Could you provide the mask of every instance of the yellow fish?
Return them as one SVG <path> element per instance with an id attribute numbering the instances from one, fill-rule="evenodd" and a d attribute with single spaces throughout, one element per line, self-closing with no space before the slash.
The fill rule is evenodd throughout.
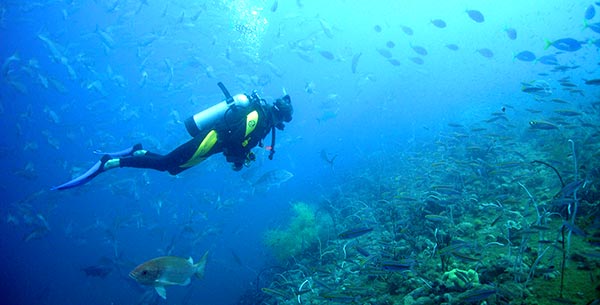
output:
<path id="1" fill-rule="evenodd" d="M 165 256 L 152 259 L 141 264 L 128 274 L 128 275 L 139 283 L 143 285 L 153 286 L 158 294 L 164 299 L 166 299 L 166 293 L 165 286 L 176 285 L 185 286 L 189 284 L 193 275 L 200 279 L 203 277 L 208 253 L 208 250 L 202 257 L 198 263 L 194 264 L 192 258 L 185 259 L 180 257 L 169 256 Z"/>

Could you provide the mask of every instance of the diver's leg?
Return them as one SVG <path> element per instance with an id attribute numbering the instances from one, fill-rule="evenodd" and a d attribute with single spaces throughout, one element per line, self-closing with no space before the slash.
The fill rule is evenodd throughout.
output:
<path id="1" fill-rule="evenodd" d="M 190 165 L 186 167 L 186 163 L 187 164 L 198 156 L 195 156 L 198 149 L 201 144 L 203 139 L 204 134 L 202 137 L 198 136 L 194 138 L 170 152 L 167 156 L 170 165 L 168 170 L 171 175 L 176 175 L 185 170 L 201 162 L 201 160 Z M 208 157 L 208 155 L 205 155 L 204 158 Z"/>
<path id="2" fill-rule="evenodd" d="M 189 161 L 193 156 L 201 142 L 202 138 L 197 137 L 179 146 L 169 153 L 165 155 L 161 155 L 143 150 L 135 151 L 132 156 L 109 159 L 105 165 L 105 169 L 109 169 L 117 167 L 123 167 L 146 168 L 162 171 L 167 171 L 171 174 L 175 175 L 188 168 L 179 166 Z"/>
<path id="3" fill-rule="evenodd" d="M 178 147 L 165 156 L 164 157 L 163 164 L 168 172 L 173 175 L 175 175 L 185 170 L 198 164 L 210 156 L 218 152 L 222 152 L 222 143 L 218 141 L 218 136 L 216 130 L 210 130 L 204 132 Z"/>
<path id="4" fill-rule="evenodd" d="M 123 150 L 115 152 L 103 152 L 100 150 L 96 150 L 95 149 L 94 154 L 104 155 L 108 155 L 112 158 L 116 158 L 120 157 L 131 156 L 138 151 L 144 150 L 143 149 L 142 144 L 139 143 L 134 145 L 133 146 Z"/>
<path id="5" fill-rule="evenodd" d="M 135 153 L 131 156 L 118 158 L 113 158 L 108 161 L 105 166 L 105 169 L 110 169 L 118 167 L 124 167 L 141 168 L 152 169 L 160 171 L 166 171 L 169 163 L 167 155 L 162 155 L 143 150 L 142 150 Z"/>
<path id="6" fill-rule="evenodd" d="M 170 173 L 174 175 L 200 163 L 213 154 L 223 151 L 223 146 L 221 141 L 219 141 L 217 132 L 214 130 L 207 130 L 192 139 L 182 146 L 168 154 L 173 160 L 172 166 L 169 170 Z"/>

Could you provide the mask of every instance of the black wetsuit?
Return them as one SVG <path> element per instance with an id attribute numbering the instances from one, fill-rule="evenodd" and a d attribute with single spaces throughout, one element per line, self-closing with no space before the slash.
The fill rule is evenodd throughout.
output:
<path id="1" fill-rule="evenodd" d="M 170 174 L 175 175 L 199 163 L 208 157 L 216 153 L 223 152 L 228 162 L 234 163 L 234 169 L 240 169 L 246 161 L 251 149 L 255 147 L 266 137 L 273 127 L 273 123 L 271 111 L 271 106 L 267 105 L 264 100 L 250 102 L 246 107 L 234 106 L 230 107 L 225 113 L 222 120 L 210 129 L 202 130 L 192 139 L 165 155 L 148 152 L 144 155 L 124 157 L 120 158 L 120 167 L 146 168 L 169 172 Z M 216 142 L 199 154 L 203 142 L 212 136 L 216 136 Z M 258 117 L 254 123 L 250 123 L 247 118 L 255 110 Z"/>

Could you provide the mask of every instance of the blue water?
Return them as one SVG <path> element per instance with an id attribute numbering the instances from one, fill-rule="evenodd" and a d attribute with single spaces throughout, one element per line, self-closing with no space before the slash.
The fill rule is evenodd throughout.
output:
<path id="1" fill-rule="evenodd" d="M 285 226 L 292 202 L 318 203 L 348 177 L 401 161 L 390 157 L 403 150 L 424 159 L 419 150 L 452 130 L 448 123 L 475 125 L 505 107 L 514 130 L 526 130 L 531 119 L 541 119 L 523 109 L 551 107 L 521 90 L 523 84 L 539 79 L 552 86 L 552 98 L 562 98 L 586 105 L 599 97 L 598 86 L 584 85 L 584 79 L 598 79 L 598 33 L 583 27 L 584 10 L 594 1 L 279 1 L 275 11 L 273 0 L 191 1 L 98 1 L 0 1 L 0 58 L 3 65 L 0 80 L 0 157 L 2 201 L 0 290 L 4 304 L 136 304 L 145 302 L 165 304 L 236 304 L 244 293 L 255 290 L 258 271 L 273 264 L 274 256 L 262 243 L 265 230 Z M 277 134 L 277 152 L 273 161 L 267 159 L 268 152 L 256 147 L 258 159 L 249 169 L 234 173 L 220 154 L 175 177 L 151 170 L 121 169 L 106 172 L 81 188 L 58 192 L 48 190 L 86 170 L 98 159 L 93 150 L 116 151 L 139 142 L 153 152 L 166 153 L 189 139 L 182 120 L 224 99 L 215 83 L 222 81 L 233 94 L 256 91 L 270 102 L 287 91 L 295 108 L 293 121 Z M 159 300 L 151 288 L 140 286 L 126 275 L 135 265 L 168 252 L 175 256 L 199 258 L 207 249 L 210 253 L 204 280 L 193 279 L 191 285 L 167 287 L 168 301 Z M 293 172 L 294 178 L 266 192 L 253 192 L 250 183 L 274 168 Z M 554 66 L 514 59 L 514 55 L 527 49 L 538 57 L 555 54 L 559 65 L 580 67 L 564 72 L 549 72 Z M 572 37 L 584 45 L 573 53 L 545 47 L 545 40 L 553 41 Z M 107 277 L 86 276 L 82 268 L 98 265 L 111 267 Z M 567 76 L 584 94 L 563 91 L 557 80 Z M 465 13 L 466 8 L 482 11 L 486 21 L 478 24 Z M 321 150 L 337 156 L 333 170 L 321 157 Z M 387 49 L 400 65 L 392 65 L 377 49 Z M 433 19 L 443 19 L 448 27 L 439 29 L 429 22 Z M 518 39 L 510 40 L 504 29 L 516 28 Z M 428 54 L 419 56 L 410 46 L 424 46 Z M 488 59 L 476 51 L 487 47 L 494 55 Z M 415 32 L 411 37 L 400 28 L 407 25 Z M 361 54 L 353 74 L 352 57 Z M 409 59 L 415 57 L 423 59 L 422 66 Z M 460 47 L 455 51 L 444 46 L 451 43 Z M 589 23 L 600 21 L 597 15 Z"/>

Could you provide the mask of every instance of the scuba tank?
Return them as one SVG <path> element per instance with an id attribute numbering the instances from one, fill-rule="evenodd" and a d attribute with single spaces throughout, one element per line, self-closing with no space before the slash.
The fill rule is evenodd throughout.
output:
<path id="1" fill-rule="evenodd" d="M 250 100 L 248 96 L 244 94 L 239 94 L 232 96 L 220 81 L 218 85 L 225 96 L 225 100 L 186 119 L 184 123 L 189 134 L 193 137 L 197 136 L 200 131 L 204 129 L 211 128 L 220 120 L 222 119 L 228 109 L 232 107 L 245 107 L 250 104 Z"/>

